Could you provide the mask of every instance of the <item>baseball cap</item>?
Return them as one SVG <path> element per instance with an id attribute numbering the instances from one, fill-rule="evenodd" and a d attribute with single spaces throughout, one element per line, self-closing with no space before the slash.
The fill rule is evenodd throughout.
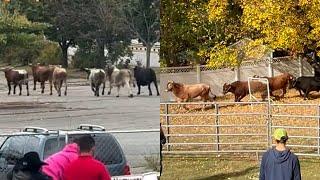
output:
<path id="1" fill-rule="evenodd" d="M 287 133 L 285 129 L 279 128 L 278 130 L 277 128 L 274 132 L 273 136 L 275 139 L 280 141 L 282 137 L 284 137 L 288 138 L 288 137 Z"/>

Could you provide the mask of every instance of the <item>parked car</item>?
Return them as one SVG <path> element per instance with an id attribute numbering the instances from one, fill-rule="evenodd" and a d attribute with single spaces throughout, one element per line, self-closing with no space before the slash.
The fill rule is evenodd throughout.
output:
<path id="1" fill-rule="evenodd" d="M 66 142 L 70 142 L 76 137 L 89 134 L 94 137 L 96 143 L 95 158 L 105 164 L 112 176 L 130 175 L 130 169 L 122 149 L 115 137 L 111 134 L 105 131 L 105 128 L 101 126 L 82 124 L 75 130 L 63 130 L 53 131 L 37 127 L 27 127 L 22 130 L 22 132 L 12 134 L 5 139 L 0 148 L 0 179 L 5 179 L 6 173 L 12 169 L 17 159 L 21 158 L 26 153 L 32 151 L 38 152 L 42 160 L 59 151 L 65 146 Z"/>

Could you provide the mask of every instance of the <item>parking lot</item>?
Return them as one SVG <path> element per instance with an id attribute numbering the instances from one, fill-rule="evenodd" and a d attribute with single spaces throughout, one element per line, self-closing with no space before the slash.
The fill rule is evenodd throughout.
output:
<path id="1" fill-rule="evenodd" d="M 26 96 L 25 86 L 23 88 L 23 96 L 13 95 L 7 96 L 7 88 L 5 84 L 4 75 L 0 72 L 0 133 L 10 133 L 26 126 L 33 126 L 42 127 L 50 129 L 74 129 L 80 124 L 85 123 L 101 125 L 105 127 L 107 131 L 142 130 L 159 129 L 159 105 L 160 99 L 156 96 L 149 97 L 147 87 L 143 88 L 141 96 L 132 98 L 127 97 L 127 91 L 121 88 L 120 98 L 115 98 L 116 90 L 115 88 L 110 96 L 106 95 L 98 97 L 95 97 L 85 79 L 69 79 L 68 96 L 58 97 L 55 91 L 51 97 L 49 93 L 48 83 L 44 94 L 40 93 L 39 84 L 36 91 L 32 91 L 33 85 L 30 85 L 30 96 Z M 145 168 L 146 163 L 144 157 L 150 155 L 159 153 L 159 132 L 137 132 L 135 133 L 116 133 L 115 135 L 118 139 L 124 150 L 127 158 L 132 168 L 133 173 L 140 173 L 149 170 Z M 136 94 L 136 88 L 133 93 Z M 155 95 L 155 90 L 153 89 Z"/>

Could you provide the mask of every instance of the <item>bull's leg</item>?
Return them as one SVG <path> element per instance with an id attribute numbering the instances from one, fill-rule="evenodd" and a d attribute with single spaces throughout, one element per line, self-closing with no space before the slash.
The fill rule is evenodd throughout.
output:
<path id="1" fill-rule="evenodd" d="M 41 82 L 41 90 L 42 88 L 41 92 L 43 95 L 45 87 L 45 82 L 43 82 L 45 81 Z"/>
<path id="2" fill-rule="evenodd" d="M 307 91 L 304 91 L 304 100 L 308 100 L 309 90 L 305 90 Z"/>
<path id="3" fill-rule="evenodd" d="M 129 80 L 128 82 L 127 80 L 126 85 L 127 86 L 129 93 L 129 97 L 131 97 L 132 99 L 133 95 L 132 90 L 130 84 Z"/>
<path id="4" fill-rule="evenodd" d="M 61 90 L 63 82 L 63 80 L 61 80 L 57 83 L 59 83 L 58 86 L 58 96 L 61 96 Z"/>
<path id="5" fill-rule="evenodd" d="M 301 89 L 298 90 L 301 97 L 303 97 L 303 95 L 301 91 Z"/>
<path id="6" fill-rule="evenodd" d="M 284 98 L 284 96 L 286 93 L 286 88 L 285 86 L 282 90 L 282 93 L 281 98 Z"/>
<path id="7" fill-rule="evenodd" d="M 67 96 L 67 80 L 66 79 L 64 80 L 65 86 L 65 90 L 64 95 Z"/>
<path id="8" fill-rule="evenodd" d="M 11 93 L 11 85 L 9 81 L 7 81 L 8 89 L 8 95 L 12 94 Z"/>
<path id="9" fill-rule="evenodd" d="M 233 101 L 238 102 L 238 100 L 239 96 L 237 95 L 235 95 L 235 100 Z"/>
<path id="10" fill-rule="evenodd" d="M 52 95 L 52 88 L 53 84 L 52 86 L 52 80 L 49 80 L 50 90 L 50 95 Z"/>
<path id="11" fill-rule="evenodd" d="M 149 96 L 152 96 L 152 93 L 150 84 L 148 84 Z"/>
<path id="12" fill-rule="evenodd" d="M 13 90 L 13 94 L 16 94 L 16 88 L 17 84 L 14 84 Z"/>
<path id="13" fill-rule="evenodd" d="M 102 89 L 103 87 L 102 91 L 102 95 L 104 95 L 105 87 L 105 83 L 104 81 L 103 85 Z"/>
<path id="14" fill-rule="evenodd" d="M 37 82 L 35 78 L 34 81 L 34 86 L 33 90 L 36 90 L 36 82 Z"/>
<path id="15" fill-rule="evenodd" d="M 99 96 L 99 89 L 100 85 L 96 85 L 95 90 L 96 88 L 96 94 L 95 94 L 98 98 Z"/>
<path id="16" fill-rule="evenodd" d="M 112 86 L 110 81 L 108 94 L 109 96 L 111 94 Z"/>
<path id="17" fill-rule="evenodd" d="M 20 90 L 19 95 L 20 97 L 22 94 L 22 84 L 20 82 L 19 87 L 19 92 Z"/>
<path id="18" fill-rule="evenodd" d="M 155 79 L 154 84 L 157 92 L 157 96 L 160 96 L 160 93 L 159 93 L 157 81 Z"/>
<path id="19" fill-rule="evenodd" d="M 117 89 L 117 96 L 115 97 L 119 97 L 120 90 L 120 86 L 118 84 Z"/>
<path id="20" fill-rule="evenodd" d="M 27 81 L 26 84 L 27 96 L 29 96 L 29 86 Z"/>
<path id="21" fill-rule="evenodd" d="M 137 84 L 138 88 L 138 92 L 137 95 L 140 95 L 141 87 L 141 85 L 139 84 Z"/>
<path id="22" fill-rule="evenodd" d="M 94 93 L 94 96 L 96 94 L 95 85 L 92 81 L 91 86 L 91 88 Z"/>

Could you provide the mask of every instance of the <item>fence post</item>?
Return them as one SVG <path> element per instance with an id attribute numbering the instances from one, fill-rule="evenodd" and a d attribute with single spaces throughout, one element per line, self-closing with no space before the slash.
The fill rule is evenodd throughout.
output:
<path id="1" fill-rule="evenodd" d="M 170 135 L 170 131 L 169 126 L 170 122 L 169 124 L 169 105 L 167 104 L 165 104 L 165 109 L 166 119 L 167 131 L 167 135 Z M 170 144 L 169 146 L 170 140 L 170 136 L 167 136 L 167 144 L 166 142 L 167 146 L 167 150 L 170 151 Z"/>
<path id="2" fill-rule="evenodd" d="M 300 55 L 299 54 L 298 59 L 299 73 L 299 77 L 303 76 L 303 67 L 302 56 Z"/>
<path id="3" fill-rule="evenodd" d="M 268 61 L 268 75 L 269 77 L 273 77 L 274 74 L 272 65 L 273 63 L 273 61 L 272 54 Z"/>
<path id="4" fill-rule="evenodd" d="M 235 67 L 234 72 L 235 70 L 235 81 L 240 81 L 240 65 L 239 64 Z"/>
<path id="5" fill-rule="evenodd" d="M 216 149 L 219 153 L 220 148 L 219 145 L 220 142 L 219 137 L 219 123 L 220 125 L 219 118 L 219 106 L 216 102 L 215 104 L 215 111 L 216 117 L 215 119 L 216 123 L 215 121 L 216 127 Z"/>
<path id="6" fill-rule="evenodd" d="M 318 144 L 317 151 L 319 156 L 320 152 L 320 106 L 318 106 L 318 130 L 317 128 L 318 134 L 318 140 L 317 138 L 318 142 Z"/>
<path id="7" fill-rule="evenodd" d="M 268 144 L 268 148 L 272 148 L 272 123 L 271 108 L 272 106 L 269 102 L 267 105 L 267 132 Z"/>
<path id="8" fill-rule="evenodd" d="M 197 65 L 196 66 L 196 73 L 197 79 L 197 83 L 201 83 L 201 69 L 199 64 Z"/>

